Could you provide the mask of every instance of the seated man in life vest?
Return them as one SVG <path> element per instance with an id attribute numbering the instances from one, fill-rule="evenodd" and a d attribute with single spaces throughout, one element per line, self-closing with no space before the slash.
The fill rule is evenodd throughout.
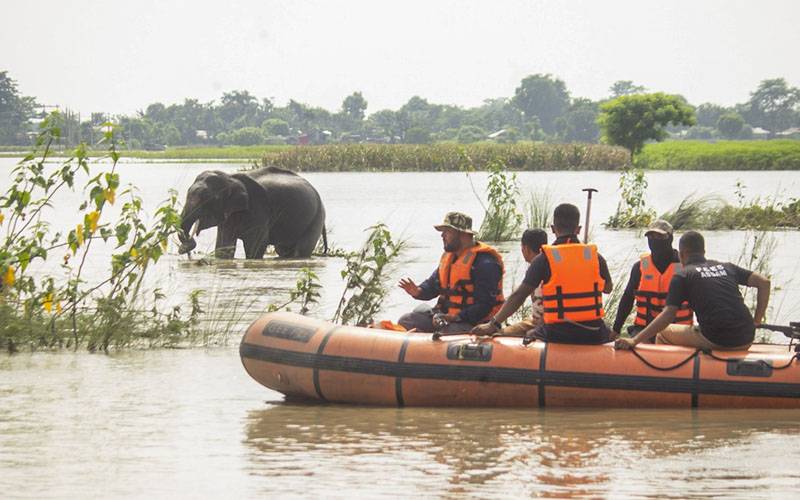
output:
<path id="1" fill-rule="evenodd" d="M 619 336 L 622 328 L 633 307 L 635 298 L 636 308 L 636 315 L 633 326 L 628 329 L 632 337 L 650 324 L 664 308 L 671 279 L 675 272 L 682 268 L 677 250 L 673 249 L 673 227 L 665 220 L 655 220 L 645 233 L 650 252 L 642 255 L 632 266 L 628 283 L 619 303 L 613 329 L 615 336 Z M 689 325 L 693 324 L 693 313 L 685 301 L 680 307 L 673 323 Z"/>
<path id="2" fill-rule="evenodd" d="M 619 338 L 614 346 L 621 349 L 628 349 L 656 335 L 656 343 L 690 346 L 705 350 L 747 350 L 755 338 L 755 326 L 763 322 L 770 294 L 770 280 L 758 273 L 747 270 L 728 262 L 724 263 L 706 259 L 704 239 L 700 233 L 689 230 L 679 240 L 679 254 L 683 269 L 676 271 L 671 280 L 664 309 L 652 322 L 633 338 Z M 696 315 L 699 325 L 671 325 L 685 301 Z M 739 290 L 739 284 L 757 288 L 755 315 L 751 315 Z"/>
<path id="3" fill-rule="evenodd" d="M 523 342 L 527 344 L 537 339 L 549 342 L 584 344 L 598 344 L 607 342 L 612 339 L 612 333 L 603 320 L 604 314 L 602 294 L 611 292 L 613 285 L 605 259 L 598 253 L 595 244 L 580 244 L 577 234 L 580 230 L 580 212 L 576 206 L 569 204 L 560 204 L 554 211 L 552 230 L 557 235 L 553 245 L 543 245 L 541 254 L 533 259 L 522 282 L 491 320 L 474 328 L 473 333 L 483 335 L 491 334 L 501 329 L 502 323 L 522 305 L 524 301 L 538 286 L 542 286 L 544 312 L 543 323 L 527 334 Z"/>
<path id="4" fill-rule="evenodd" d="M 540 285 L 531 295 L 531 317 L 511 325 L 506 326 L 500 331 L 500 335 L 513 336 L 523 336 L 542 322 L 543 310 L 541 287 Z M 521 252 L 526 263 L 530 264 L 534 258 L 540 254 L 542 245 L 547 244 L 547 233 L 542 229 L 528 229 L 523 232 L 521 239 Z"/>
<path id="5" fill-rule="evenodd" d="M 502 257 L 494 248 L 475 240 L 471 217 L 459 212 L 451 212 L 446 215 L 443 224 L 434 226 L 441 234 L 444 251 L 437 269 L 419 286 L 409 278 L 400 279 L 399 286 L 417 300 L 428 300 L 439 297 L 435 308 L 425 305 L 417 307 L 413 312 L 404 315 L 397 321 L 404 328 L 428 333 L 436 331 L 446 333 L 469 331 L 474 325 L 491 317 L 503 304 L 502 281 L 504 271 Z"/>

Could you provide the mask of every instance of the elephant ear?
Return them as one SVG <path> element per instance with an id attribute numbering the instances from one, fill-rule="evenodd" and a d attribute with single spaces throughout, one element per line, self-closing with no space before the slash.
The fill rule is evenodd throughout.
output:
<path id="1" fill-rule="evenodd" d="M 233 178 L 225 194 L 223 201 L 223 206 L 224 216 L 226 219 L 233 213 L 247 210 L 249 207 L 249 196 L 245 185 L 237 179 Z"/>

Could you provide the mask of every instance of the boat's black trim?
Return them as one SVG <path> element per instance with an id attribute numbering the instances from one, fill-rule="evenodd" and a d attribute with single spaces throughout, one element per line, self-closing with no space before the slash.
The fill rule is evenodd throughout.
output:
<path id="1" fill-rule="evenodd" d="M 404 407 L 404 401 L 402 389 L 402 376 L 398 376 L 395 380 L 395 384 L 396 398 L 398 407 Z M 407 335 L 401 347 L 398 357 L 398 364 L 400 365 L 404 364 L 405 357 L 410 340 L 411 336 Z"/>
<path id="2" fill-rule="evenodd" d="M 243 343 L 239 351 L 243 357 L 269 362 L 314 369 L 314 381 L 318 396 L 323 399 L 319 386 L 318 370 L 327 370 L 405 378 L 462 381 L 476 381 L 528 385 L 574 387 L 589 389 L 608 389 L 674 393 L 800 398 L 800 383 L 759 382 L 736 380 L 706 380 L 687 378 L 555 371 L 545 371 L 503 367 L 395 362 L 298 352 Z M 330 337 L 334 330 L 330 330 L 325 337 Z M 325 347 L 321 343 L 319 353 Z"/>
<path id="3" fill-rule="evenodd" d="M 304 354 L 313 358 L 311 366 L 313 369 L 313 381 L 316 393 L 319 398 L 324 401 L 328 401 L 323 394 L 321 389 L 319 377 L 319 370 L 320 368 L 319 363 L 313 362 L 313 360 L 320 360 L 325 348 L 333 333 L 340 327 L 334 326 L 326 332 L 318 347 L 316 355 Z M 297 365 L 301 367 L 305 365 Z M 281 363 L 276 360 L 275 362 Z M 284 352 L 290 352 L 289 350 Z M 291 364 L 290 362 L 285 364 Z"/>

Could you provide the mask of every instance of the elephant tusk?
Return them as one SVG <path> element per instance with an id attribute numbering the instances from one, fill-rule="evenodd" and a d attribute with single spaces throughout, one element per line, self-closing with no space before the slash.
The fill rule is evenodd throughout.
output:
<path id="1" fill-rule="evenodd" d="M 192 226 L 192 227 L 190 231 L 190 237 L 194 237 L 198 235 L 200 231 L 199 226 L 199 219 L 195 221 L 195 222 Z"/>

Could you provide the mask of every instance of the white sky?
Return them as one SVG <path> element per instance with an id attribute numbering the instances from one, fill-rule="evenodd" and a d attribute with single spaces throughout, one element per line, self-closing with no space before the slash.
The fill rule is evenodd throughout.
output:
<path id="1" fill-rule="evenodd" d="M 726 105 L 743 102 L 762 79 L 785 77 L 791 85 L 800 86 L 800 0 L 565 1 L 434 1 L 281 1 L 57 0 L 1 0 L 0 5 L 0 71 L 7 69 L 23 94 L 35 96 L 40 103 L 58 104 L 86 113 L 94 111 L 129 114 L 154 102 L 173 103 L 191 97 L 207 102 L 219 98 L 224 90 L 245 89 L 259 97 L 273 97 L 280 106 L 290 98 L 332 110 L 338 109 L 345 96 L 360 89 L 369 103 L 368 113 L 387 108 L 396 109 L 415 94 L 434 102 L 474 106 L 491 97 L 511 96 L 523 76 L 548 72 L 564 80 L 572 95 L 598 99 L 608 95 L 608 87 L 616 80 L 631 80 L 652 90 L 683 94 L 695 105 L 708 101 Z"/>

